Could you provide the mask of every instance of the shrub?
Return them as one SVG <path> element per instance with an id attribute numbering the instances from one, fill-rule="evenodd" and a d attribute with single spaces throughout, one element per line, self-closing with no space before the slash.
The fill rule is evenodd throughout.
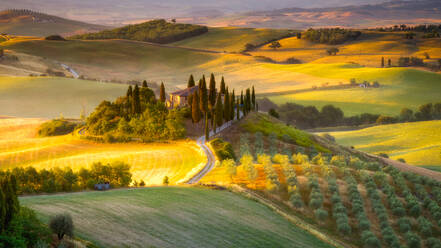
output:
<path id="1" fill-rule="evenodd" d="M 350 235 L 352 230 L 349 224 L 347 223 L 343 223 L 339 225 L 337 225 L 337 229 L 341 235 Z"/>
<path id="2" fill-rule="evenodd" d="M 57 35 L 51 35 L 46 37 L 45 36 L 45 40 L 60 41 L 65 41 L 67 40 L 62 37 L 63 36 Z"/>
<path id="3" fill-rule="evenodd" d="M 303 207 L 303 202 L 301 197 L 299 193 L 295 192 L 297 193 L 292 194 L 290 198 L 290 202 L 292 203 L 295 208 L 299 209 Z"/>
<path id="4" fill-rule="evenodd" d="M 68 121 L 63 119 L 56 119 L 43 123 L 40 127 L 38 131 L 39 136 L 45 137 L 50 136 L 64 135 L 70 133 L 74 130 L 77 125 L 77 124 Z"/>
<path id="5" fill-rule="evenodd" d="M 322 208 L 320 208 L 315 211 L 315 215 L 316 219 L 320 222 L 324 222 L 326 220 L 328 216 L 328 212 Z"/>
<path id="6" fill-rule="evenodd" d="M 215 152 L 217 157 L 222 161 L 222 160 L 231 159 L 235 160 L 236 158 L 232 145 L 228 142 L 227 142 L 220 138 L 216 138 L 211 141 L 210 142 L 210 143 L 213 148 Z"/>
<path id="7" fill-rule="evenodd" d="M 273 108 L 271 108 L 268 113 L 269 115 L 273 117 L 278 119 L 279 117 L 280 119 L 280 116 L 278 112 Z"/>
<path id="8" fill-rule="evenodd" d="M 425 245 L 428 248 L 441 248 L 441 241 L 439 239 L 432 237 L 431 237 L 426 240 Z"/>
<path id="9" fill-rule="evenodd" d="M 65 235 L 72 237 L 74 228 L 73 222 L 71 216 L 68 214 L 59 214 L 61 215 L 57 215 L 50 220 L 49 226 L 53 233 L 57 234 L 58 239 L 61 240 L 63 239 Z"/>
<path id="10" fill-rule="evenodd" d="M 421 246 L 421 240 L 419 236 L 409 231 L 405 236 L 406 242 L 409 248 L 420 248 Z"/>

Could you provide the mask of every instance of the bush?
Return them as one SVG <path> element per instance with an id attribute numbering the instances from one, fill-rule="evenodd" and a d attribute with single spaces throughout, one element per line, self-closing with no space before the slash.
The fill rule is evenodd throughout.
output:
<path id="1" fill-rule="evenodd" d="M 278 119 L 279 117 L 280 119 L 280 115 L 279 114 L 275 109 L 271 108 L 268 113 L 269 115 L 273 117 Z"/>
<path id="2" fill-rule="evenodd" d="M 49 226 L 52 231 L 52 232 L 56 234 L 59 240 L 62 240 L 66 234 L 68 237 L 73 237 L 73 233 L 74 227 L 72 219 L 70 215 L 68 214 L 59 214 L 61 215 L 57 215 L 50 220 Z"/>
<path id="3" fill-rule="evenodd" d="M 324 222 L 328 217 L 328 212 L 322 208 L 320 208 L 315 211 L 315 215 L 316 219 L 320 222 Z"/>
<path id="4" fill-rule="evenodd" d="M 432 237 L 431 237 L 426 240 L 425 245 L 428 248 L 441 248 L 441 241 L 439 239 Z"/>
<path id="5" fill-rule="evenodd" d="M 290 198 L 290 202 L 292 203 L 294 207 L 298 209 L 302 208 L 304 204 L 303 203 L 302 199 L 299 193 L 296 193 L 292 194 Z"/>
<path id="6" fill-rule="evenodd" d="M 409 231 L 405 236 L 406 242 L 409 248 L 420 248 L 421 246 L 421 240 L 419 236 Z"/>
<path id="7" fill-rule="evenodd" d="M 222 160 L 231 159 L 235 160 L 236 158 L 232 145 L 228 142 L 227 142 L 220 138 L 216 138 L 211 141 L 210 142 L 210 143 L 213 148 L 215 152 L 217 157 L 222 161 Z"/>
<path id="8" fill-rule="evenodd" d="M 77 124 L 68 121 L 63 119 L 56 119 L 43 123 L 40 127 L 38 131 L 39 136 L 44 137 L 51 136 L 64 135 L 70 133 L 74 130 L 77 125 Z"/>
<path id="9" fill-rule="evenodd" d="M 45 40 L 58 41 L 65 41 L 67 40 L 62 37 L 63 36 L 57 35 L 49 35 L 51 36 L 47 36 L 45 39 Z"/>

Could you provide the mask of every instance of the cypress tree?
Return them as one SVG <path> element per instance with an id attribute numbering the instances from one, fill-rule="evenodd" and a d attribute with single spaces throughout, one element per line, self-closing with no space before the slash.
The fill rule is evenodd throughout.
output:
<path id="1" fill-rule="evenodd" d="M 224 109 L 223 113 L 224 121 L 227 122 L 229 121 L 230 112 L 229 114 L 230 107 L 229 104 L 230 104 L 229 95 L 228 89 L 226 89 L 226 92 L 224 96 Z"/>
<path id="2" fill-rule="evenodd" d="M 252 87 L 252 93 L 251 98 L 252 104 L 252 108 L 255 112 L 256 108 L 256 104 L 255 91 L 254 86 L 252 86 Z"/>
<path id="3" fill-rule="evenodd" d="M 143 89 L 144 88 L 148 88 L 147 82 L 145 79 L 142 84 Z"/>
<path id="4" fill-rule="evenodd" d="M 130 85 L 129 85 L 126 95 L 126 111 L 127 115 L 131 114 L 132 112 L 132 102 L 131 104 L 132 98 L 132 94 L 133 94 L 132 90 L 132 86 Z"/>
<path id="5" fill-rule="evenodd" d="M 210 129 L 209 131 L 208 119 L 208 115 L 206 115 L 205 118 L 205 141 L 208 142 L 209 140 L 209 133 Z"/>
<path id="6" fill-rule="evenodd" d="M 197 92 L 195 92 L 192 98 L 192 119 L 193 123 L 199 123 L 200 119 L 200 114 L 199 101 L 199 97 Z"/>
<path id="7" fill-rule="evenodd" d="M 240 99 L 240 104 L 243 105 L 244 104 L 244 100 L 243 91 L 242 89 Z"/>
<path id="8" fill-rule="evenodd" d="M 250 90 L 249 87 L 246 91 L 246 101 L 245 101 L 246 103 L 245 104 L 247 113 L 249 113 L 251 109 L 251 99 Z"/>
<path id="9" fill-rule="evenodd" d="M 132 114 L 140 114 L 141 112 L 141 110 L 140 97 L 138 84 L 137 86 L 136 84 L 133 93 L 132 110 Z"/>
<path id="10" fill-rule="evenodd" d="M 209 100 L 209 104 L 210 104 L 212 108 L 214 108 L 216 100 L 216 83 L 215 78 L 213 73 L 212 73 L 210 78 L 209 93 L 209 97 L 208 95 Z"/>
<path id="11" fill-rule="evenodd" d="M 201 87 L 199 91 L 200 93 L 199 98 L 200 109 L 203 114 L 206 114 L 208 109 L 208 100 L 207 89 L 206 84 L 204 79 L 203 78 L 201 85 Z"/>
<path id="12" fill-rule="evenodd" d="M 187 87 L 190 88 L 195 86 L 195 83 L 193 75 L 191 74 L 188 81 Z"/>
<path id="13" fill-rule="evenodd" d="M 381 62 L 381 67 L 384 68 L 385 66 L 385 61 L 384 57 L 382 57 Z"/>
<path id="14" fill-rule="evenodd" d="M 222 76 L 220 88 L 220 92 L 223 94 L 225 94 L 226 90 L 226 85 L 225 84 L 224 77 Z"/>
<path id="15" fill-rule="evenodd" d="M 165 87 L 163 82 L 161 82 L 160 91 L 160 101 L 164 103 L 165 103 L 166 99 Z"/>
<path id="16" fill-rule="evenodd" d="M 215 115 L 216 119 L 215 121 L 217 126 L 220 127 L 223 123 L 223 106 L 221 98 L 221 94 L 218 94 L 217 100 L 216 102 Z"/>
<path id="17" fill-rule="evenodd" d="M 388 58 L 388 67 L 391 67 L 392 66 L 391 62 L 392 63 L 390 58 L 389 60 Z"/>
<path id="18" fill-rule="evenodd" d="M 240 103 L 238 98 L 236 101 L 236 117 L 238 121 L 240 117 Z"/>
<path id="19" fill-rule="evenodd" d="M 233 120 L 234 120 L 235 112 L 234 114 L 236 100 L 235 99 L 235 92 L 233 88 L 233 92 L 232 95 L 230 99 L 231 102 L 230 107 L 231 107 L 230 114 L 230 119 Z"/>

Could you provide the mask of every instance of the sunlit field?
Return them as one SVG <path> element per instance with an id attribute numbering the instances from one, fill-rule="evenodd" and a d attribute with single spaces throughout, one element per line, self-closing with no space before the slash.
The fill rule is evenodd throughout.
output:
<path id="1" fill-rule="evenodd" d="M 36 210 L 40 217 L 47 222 L 50 216 L 66 212 L 71 214 L 76 228 L 76 235 L 88 240 L 92 241 L 101 247 L 119 247 L 123 246 L 138 247 L 285 247 L 310 248 L 332 247 L 303 230 L 263 205 L 251 200 L 230 192 L 197 188 L 167 187 L 153 188 L 122 190 L 117 190 L 105 192 L 89 192 L 61 195 L 26 197 L 20 199 L 22 204 Z"/>
<path id="2" fill-rule="evenodd" d="M 441 121 L 429 121 L 425 122 L 420 122 L 384 125 L 353 131 L 331 133 L 336 139 L 339 144 L 349 146 L 353 146 L 357 149 L 371 153 L 386 153 L 393 159 L 403 158 L 408 163 L 412 165 L 425 166 L 432 169 L 441 168 Z"/>
<path id="3" fill-rule="evenodd" d="M 130 165 L 134 180 L 144 180 L 147 185 L 161 185 L 164 177 L 168 176 L 171 184 L 179 183 L 192 176 L 206 164 L 206 157 L 202 150 L 198 147 L 194 141 L 181 141 L 166 143 L 162 143 L 140 144 L 136 143 L 118 144 L 101 144 L 85 140 L 77 136 L 71 134 L 62 136 L 39 138 L 28 135 L 35 131 L 36 126 L 32 125 L 33 119 L 30 124 L 25 126 L 20 130 L 12 130 L 19 137 L 17 138 L 6 135 L 2 124 L 0 127 L 0 159 L 1 169 L 12 169 L 15 167 L 23 167 L 32 166 L 38 169 L 48 169 L 58 167 L 69 167 L 76 171 L 84 167 L 86 168 L 96 162 L 108 163 L 114 161 L 123 161 Z M 1 124 L 7 121 L 1 120 Z"/>

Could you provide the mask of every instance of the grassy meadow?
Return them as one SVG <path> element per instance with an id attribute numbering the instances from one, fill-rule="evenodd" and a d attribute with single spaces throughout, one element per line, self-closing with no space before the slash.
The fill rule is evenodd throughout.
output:
<path id="1" fill-rule="evenodd" d="M 300 229 L 266 207 L 256 202 L 230 192 L 204 189 L 200 188 L 159 187 L 153 188 L 122 190 L 102 192 L 88 192 L 47 196 L 25 197 L 19 198 L 22 204 L 35 210 L 42 219 L 47 222 L 50 216 L 66 212 L 71 214 L 76 228 L 76 234 L 81 237 L 94 242 L 101 247 L 120 247 L 124 246 L 137 247 L 286 247 L 331 247 L 310 234 Z"/>
<path id="2" fill-rule="evenodd" d="M 23 117 L 51 118 L 58 117 L 61 113 L 65 117 L 79 117 L 83 109 L 89 113 L 103 100 L 112 100 L 126 93 L 127 85 L 74 79 L 51 77 L 12 77 L 0 76 L 0 97 L 1 115 Z"/>
<path id="3" fill-rule="evenodd" d="M 1 169 L 12 169 L 16 167 L 34 166 L 37 170 L 59 167 L 69 167 L 76 171 L 84 167 L 86 168 L 96 162 L 108 163 L 114 161 L 123 161 L 130 165 L 134 180 L 144 180 L 147 185 L 161 185 L 163 177 L 168 176 L 172 185 L 192 176 L 206 164 L 206 156 L 194 141 L 181 141 L 166 143 L 160 143 L 140 144 L 136 143 L 118 144 L 104 144 L 88 141 L 71 134 L 63 136 L 36 138 L 36 131 L 41 120 L 29 119 L 0 119 L 0 159 Z"/>
<path id="4" fill-rule="evenodd" d="M 337 143 L 347 146 L 353 146 L 359 150 L 371 153 L 386 153 L 393 159 L 403 158 L 408 163 L 412 165 L 423 166 L 432 169 L 441 169 L 441 121 L 429 121 L 425 122 L 421 122 L 405 123 L 377 126 L 354 131 L 340 132 L 331 133 L 336 139 Z"/>
<path id="5" fill-rule="evenodd" d="M 285 36 L 290 32 L 288 30 L 278 29 L 262 29 L 246 28 L 226 27 L 221 28 L 209 28 L 209 32 L 199 36 L 194 37 L 173 43 L 172 44 L 176 46 L 194 48 L 211 50 L 223 52 L 240 52 L 244 49 L 246 44 L 248 43 L 256 45 L 267 41 L 273 39 Z"/>

